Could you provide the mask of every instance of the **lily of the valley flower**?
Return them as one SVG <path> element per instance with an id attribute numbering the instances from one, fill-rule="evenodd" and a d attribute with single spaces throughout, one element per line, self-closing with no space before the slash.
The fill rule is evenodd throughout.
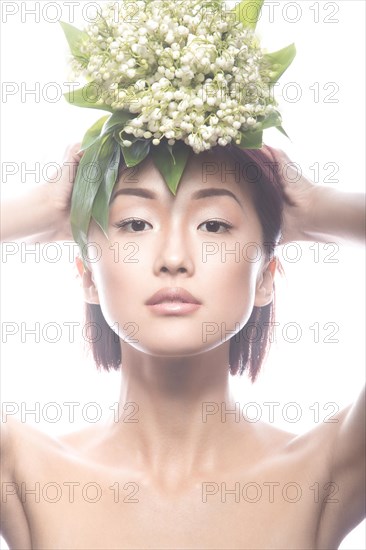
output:
<path id="1" fill-rule="evenodd" d="M 158 145 L 164 136 L 172 146 L 176 140 L 182 140 L 197 153 L 218 145 L 226 145 L 231 142 L 240 143 L 241 134 L 256 128 L 257 121 L 266 119 L 277 104 L 270 90 L 270 70 L 263 60 L 263 54 L 256 35 L 240 21 L 233 21 L 229 13 L 223 10 L 220 2 L 210 3 L 209 12 L 204 1 L 192 0 L 140 0 L 134 3 L 136 11 L 131 15 L 131 2 L 123 0 L 104 4 L 100 18 L 85 28 L 87 37 L 80 46 L 81 56 L 73 60 L 74 74 L 96 84 L 100 92 L 99 105 L 106 104 L 115 111 L 126 110 L 139 116 L 127 123 L 123 131 L 131 136 L 131 141 L 125 135 L 124 146 L 129 147 L 135 138 L 151 139 L 152 145 Z M 116 15 L 117 4 L 120 10 Z"/>

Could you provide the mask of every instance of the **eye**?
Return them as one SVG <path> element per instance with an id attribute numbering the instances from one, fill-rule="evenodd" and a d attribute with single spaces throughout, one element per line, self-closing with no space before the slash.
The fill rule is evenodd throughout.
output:
<path id="1" fill-rule="evenodd" d="M 131 224 L 132 224 L 133 230 L 132 232 L 142 232 L 143 228 L 143 226 L 147 224 L 148 223 L 143 220 L 142 220 L 134 218 L 131 218 L 123 220 L 113 225 L 116 227 L 119 228 L 126 230 L 125 228 Z"/>
<path id="2" fill-rule="evenodd" d="M 207 221 L 199 225 L 207 225 L 208 227 L 208 232 L 214 233 L 218 233 L 219 232 L 215 230 L 220 226 L 224 227 L 224 231 L 220 231 L 220 233 L 223 233 L 228 231 L 233 227 L 232 224 L 218 220 L 209 220 L 211 221 Z"/>

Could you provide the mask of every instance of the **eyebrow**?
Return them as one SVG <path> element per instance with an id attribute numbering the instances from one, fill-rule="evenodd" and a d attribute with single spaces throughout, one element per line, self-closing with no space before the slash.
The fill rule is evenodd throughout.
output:
<path id="1" fill-rule="evenodd" d="M 206 198 L 214 196 L 228 196 L 234 199 L 239 205 L 243 210 L 243 207 L 241 203 L 235 195 L 235 194 L 228 190 L 223 188 L 206 188 L 194 192 L 191 196 L 191 200 L 197 200 Z M 110 204 L 114 201 L 117 196 L 122 195 L 129 195 L 141 197 L 146 199 L 155 200 L 159 199 L 157 195 L 152 191 L 147 189 L 141 188 L 123 188 L 115 192 L 111 199 Z"/>
<path id="2" fill-rule="evenodd" d="M 214 196 L 228 196 L 234 199 L 239 205 L 243 210 L 243 207 L 241 203 L 234 193 L 226 189 L 222 188 L 206 188 L 197 191 L 192 194 L 191 199 L 198 200 L 196 199 L 201 199 Z"/>
<path id="3" fill-rule="evenodd" d="M 149 190 L 141 188 L 124 188 L 116 191 L 113 195 L 110 201 L 110 204 L 114 201 L 117 196 L 122 195 L 132 195 L 137 196 L 148 199 L 157 200 L 157 197 L 155 193 Z"/>

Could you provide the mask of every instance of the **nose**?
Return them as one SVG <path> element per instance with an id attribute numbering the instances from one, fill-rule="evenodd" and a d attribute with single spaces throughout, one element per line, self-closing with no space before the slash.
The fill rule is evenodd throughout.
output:
<path id="1" fill-rule="evenodd" d="M 192 241 L 189 237 L 189 233 L 184 225 L 177 220 L 168 224 L 162 231 L 154 266 L 154 271 L 156 275 L 163 273 L 167 273 L 172 275 L 183 274 L 190 276 L 194 273 L 193 249 L 193 245 Z"/>

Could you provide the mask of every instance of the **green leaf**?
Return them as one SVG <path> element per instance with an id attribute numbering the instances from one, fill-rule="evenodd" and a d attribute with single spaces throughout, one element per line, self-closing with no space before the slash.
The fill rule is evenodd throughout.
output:
<path id="1" fill-rule="evenodd" d="M 103 125 L 110 116 L 106 115 L 93 124 L 87 131 L 84 136 L 80 150 L 84 151 L 94 143 L 100 136 Z"/>
<path id="2" fill-rule="evenodd" d="M 109 160 L 109 164 L 104 174 L 104 179 L 100 186 L 94 201 L 92 209 L 92 216 L 104 233 L 108 239 L 109 204 L 111 197 L 118 175 L 119 164 L 121 155 L 121 149 L 118 143 L 113 139 L 113 145 L 112 154 Z"/>
<path id="3" fill-rule="evenodd" d="M 149 153 L 150 149 L 150 140 L 146 139 L 139 139 L 134 142 L 130 147 L 128 147 L 121 145 L 123 156 L 127 167 L 133 167 L 137 165 L 144 160 Z"/>
<path id="4" fill-rule="evenodd" d="M 181 141 L 177 141 L 174 145 L 172 151 L 169 151 L 169 147 L 166 141 L 162 141 L 159 146 L 151 146 L 151 151 L 154 163 L 162 175 L 170 190 L 175 195 L 181 178 L 187 163 L 189 157 L 191 153 L 191 148 Z"/>
<path id="5" fill-rule="evenodd" d="M 85 152 L 80 161 L 77 171 L 74 184 L 71 203 L 70 219 L 73 237 L 81 249 L 87 244 L 87 235 L 91 217 L 92 206 L 109 164 L 114 145 L 113 136 L 109 135 L 100 138 L 91 145 Z"/>
<path id="6" fill-rule="evenodd" d="M 84 54 L 81 53 L 80 47 L 83 41 L 88 39 L 88 34 L 84 31 L 82 31 L 70 24 L 59 20 L 59 22 L 64 32 L 70 48 L 72 55 L 82 61 L 88 61 Z"/>
<path id="7" fill-rule="evenodd" d="M 239 145 L 240 148 L 245 149 L 260 149 L 262 146 L 263 132 L 261 131 L 252 131 L 250 132 L 242 133 L 241 136 L 241 141 Z"/>
<path id="8" fill-rule="evenodd" d="M 175 162 L 175 158 L 173 152 L 173 146 L 168 144 L 167 145 L 167 149 L 169 152 L 171 156 L 173 163 Z"/>
<path id="9" fill-rule="evenodd" d="M 115 130 L 119 127 L 124 127 L 128 121 L 136 117 L 136 115 L 128 111 L 120 110 L 113 112 L 113 113 L 106 122 L 103 127 L 102 134 L 107 134 L 105 133 L 111 132 Z"/>
<path id="10" fill-rule="evenodd" d="M 291 139 L 281 125 L 275 127 L 277 128 L 277 129 L 291 141 Z"/>
<path id="11" fill-rule="evenodd" d="M 91 108 L 98 109 L 111 112 L 115 112 L 111 106 L 104 103 L 98 105 L 97 102 L 100 98 L 99 90 L 101 89 L 96 82 L 91 82 L 86 85 L 82 88 L 68 92 L 63 94 L 66 99 L 69 103 L 78 107 Z"/>
<path id="12" fill-rule="evenodd" d="M 263 58 L 265 63 L 268 64 L 273 74 L 271 77 L 271 84 L 275 84 L 284 72 L 285 72 L 292 62 L 296 55 L 296 48 L 294 44 L 290 44 L 290 45 L 276 52 L 264 54 Z"/>
<path id="13" fill-rule="evenodd" d="M 236 21 L 243 23 L 244 27 L 255 30 L 257 23 L 259 19 L 261 10 L 264 0 L 242 0 L 235 8 Z"/>
<path id="14" fill-rule="evenodd" d="M 259 121 L 260 126 L 257 126 L 256 129 L 260 130 L 269 129 L 267 128 L 275 127 L 281 124 L 282 120 L 280 113 L 276 111 L 272 111 L 263 121 Z"/>

